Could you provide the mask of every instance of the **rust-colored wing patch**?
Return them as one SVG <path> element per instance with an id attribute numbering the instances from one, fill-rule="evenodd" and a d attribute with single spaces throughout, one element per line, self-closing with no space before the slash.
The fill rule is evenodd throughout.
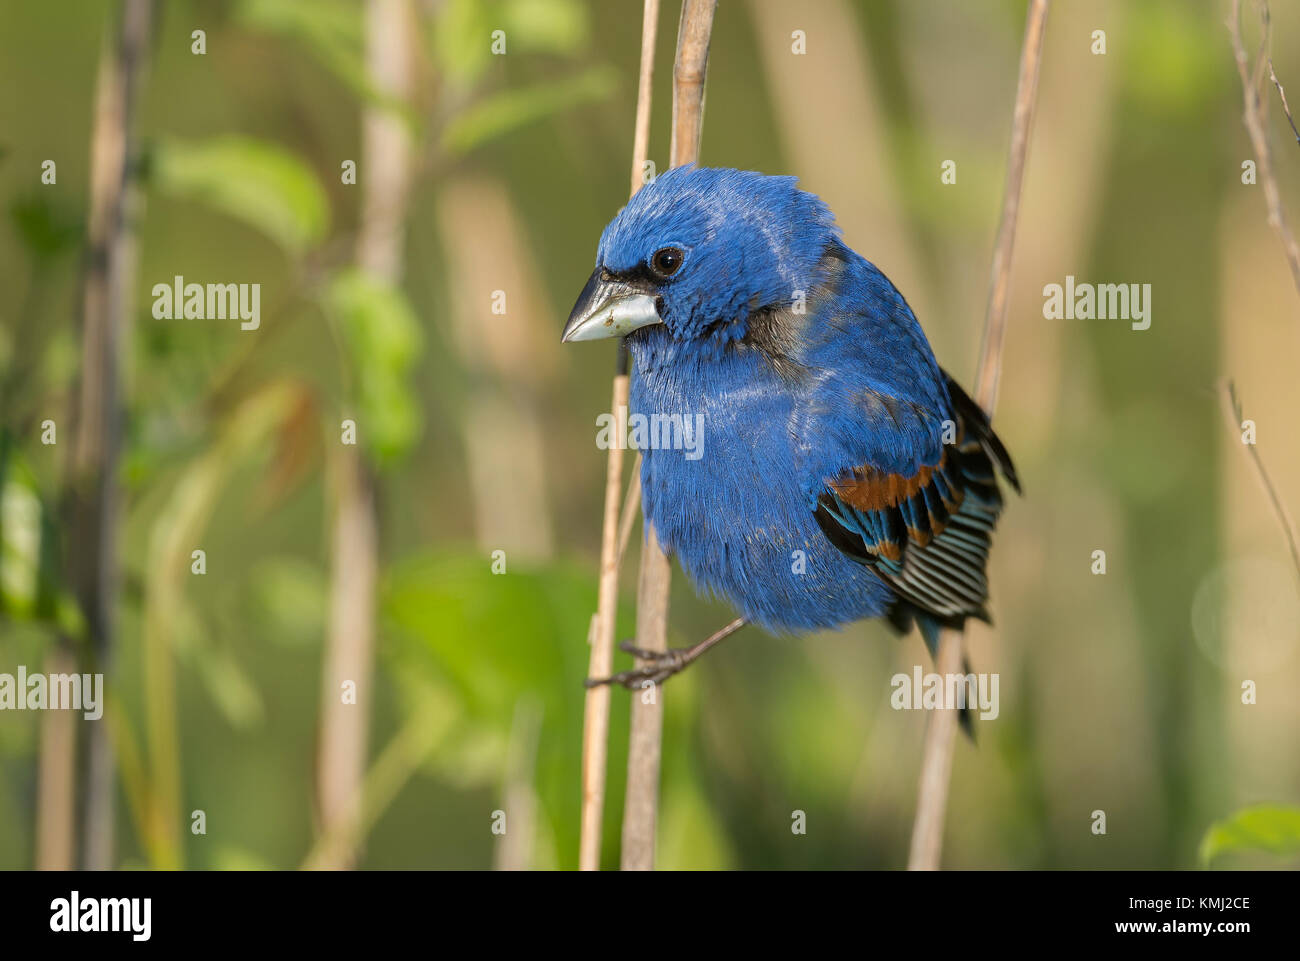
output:
<path id="1" fill-rule="evenodd" d="M 944 446 L 937 463 L 921 467 L 912 477 L 893 474 L 863 464 L 827 481 L 825 490 L 819 497 L 814 517 L 829 540 L 848 556 L 868 566 L 894 590 L 900 602 L 954 627 L 970 616 L 987 618 L 985 569 L 992 533 L 1003 503 L 996 476 L 999 470 L 1018 491 L 1015 469 L 983 412 L 949 379 L 949 389 L 957 430 L 956 443 Z"/>
<path id="2" fill-rule="evenodd" d="M 877 552 L 890 560 L 898 560 L 904 545 L 900 542 L 904 531 L 911 542 L 924 546 L 942 532 L 963 501 L 964 489 L 949 472 L 950 461 L 949 452 L 945 447 L 937 464 L 922 467 L 911 477 L 881 471 L 869 466 L 858 467 L 828 483 L 837 500 L 843 505 L 878 519 L 878 536 L 874 538 Z"/>
<path id="3" fill-rule="evenodd" d="M 831 481 L 829 486 L 833 489 L 841 501 L 857 509 L 875 511 L 897 506 L 901 502 L 912 497 L 930 481 L 934 468 L 926 466 L 912 477 L 884 473 L 869 466 L 853 468 L 847 476 Z"/>

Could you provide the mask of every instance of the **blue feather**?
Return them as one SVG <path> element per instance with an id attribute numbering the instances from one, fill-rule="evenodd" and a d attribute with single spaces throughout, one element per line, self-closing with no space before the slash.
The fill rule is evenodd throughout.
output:
<path id="1" fill-rule="evenodd" d="M 878 268 L 844 244 L 831 212 L 818 197 L 798 189 L 794 178 L 692 166 L 670 170 L 638 192 L 601 234 L 597 271 L 646 284 L 661 322 L 639 328 L 626 338 L 634 366 L 631 403 L 635 413 L 703 417 L 703 455 L 693 460 L 684 449 L 645 449 L 641 477 L 645 518 L 699 589 L 729 601 L 747 618 L 774 633 L 813 630 L 887 614 L 897 626 L 916 620 L 933 651 L 940 625 L 982 615 L 988 536 L 1001 505 L 994 465 L 1014 481 L 1010 460 L 981 413 L 941 369 L 906 300 Z M 681 266 L 670 276 L 655 275 L 653 257 L 666 247 L 681 252 Z M 944 422 L 960 424 L 959 444 L 944 448 Z"/>

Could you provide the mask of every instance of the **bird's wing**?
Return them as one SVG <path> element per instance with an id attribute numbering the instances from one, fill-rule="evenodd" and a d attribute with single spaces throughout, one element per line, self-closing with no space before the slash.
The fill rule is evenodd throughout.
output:
<path id="1" fill-rule="evenodd" d="M 886 472 L 867 463 L 828 477 L 817 499 L 816 518 L 827 538 L 841 551 L 872 568 L 898 595 L 904 603 L 942 623 L 958 626 L 969 616 L 989 619 L 984 605 L 988 594 L 985 570 L 992 532 L 1003 503 L 995 472 L 999 469 L 1018 492 L 1019 486 L 1011 460 L 982 411 L 945 372 L 956 431 L 955 442 L 941 447 L 938 456 L 909 476 Z M 906 625 L 907 608 L 895 612 Z"/>

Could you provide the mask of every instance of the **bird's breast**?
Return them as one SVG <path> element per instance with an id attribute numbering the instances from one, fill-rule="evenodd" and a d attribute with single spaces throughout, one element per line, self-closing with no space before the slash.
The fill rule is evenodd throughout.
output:
<path id="1" fill-rule="evenodd" d="M 631 394 L 630 437 L 642 453 L 643 510 L 665 548 L 676 557 L 698 588 L 727 599 L 752 621 L 776 631 L 827 627 L 880 612 L 885 594 L 876 578 L 832 547 L 816 525 L 796 460 L 797 439 L 791 434 L 797 400 L 784 383 L 741 356 L 730 364 L 716 362 L 694 369 L 688 364 L 638 367 Z"/>

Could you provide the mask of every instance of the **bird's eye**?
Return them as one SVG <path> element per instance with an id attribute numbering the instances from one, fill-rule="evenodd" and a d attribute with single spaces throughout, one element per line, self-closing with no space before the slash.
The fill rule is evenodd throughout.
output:
<path id="1" fill-rule="evenodd" d="M 666 278 L 674 274 L 680 267 L 684 259 L 683 251 L 674 247 L 667 247 L 654 252 L 650 264 L 653 271 L 661 277 Z"/>

